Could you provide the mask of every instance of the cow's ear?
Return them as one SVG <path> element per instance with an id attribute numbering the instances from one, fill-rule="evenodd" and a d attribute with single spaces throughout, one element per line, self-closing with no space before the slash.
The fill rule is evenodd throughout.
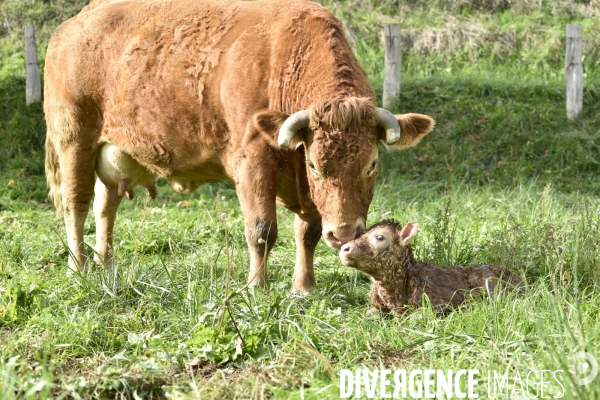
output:
<path id="1" fill-rule="evenodd" d="M 421 114 L 410 113 L 406 114 L 395 115 L 400 127 L 401 134 L 400 139 L 396 144 L 389 146 L 390 149 L 401 149 L 414 146 L 419 143 L 422 138 L 423 138 L 433 130 L 435 122 L 431 117 Z"/>
<path id="2" fill-rule="evenodd" d="M 289 116 L 288 114 L 273 110 L 265 110 L 259 112 L 254 115 L 253 120 L 255 128 L 261 133 L 270 144 L 276 147 L 278 146 L 277 138 L 280 127 Z"/>
<path id="3" fill-rule="evenodd" d="M 265 110 L 255 114 L 253 119 L 255 127 L 270 144 L 275 147 L 279 147 L 278 142 L 278 137 L 279 131 L 282 125 L 289 116 L 288 114 L 273 110 Z M 295 148 L 302 143 L 304 137 L 305 129 L 300 129 L 294 136 L 289 146 L 290 150 Z"/>
<path id="4" fill-rule="evenodd" d="M 413 223 L 409 223 L 402 228 L 399 234 L 400 239 L 400 243 L 404 246 L 404 245 L 408 244 L 411 239 L 417 232 L 419 227 L 418 223 L 414 222 Z"/>

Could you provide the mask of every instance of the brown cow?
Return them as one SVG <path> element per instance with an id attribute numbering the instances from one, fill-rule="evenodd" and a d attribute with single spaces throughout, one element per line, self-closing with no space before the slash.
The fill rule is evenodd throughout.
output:
<path id="1" fill-rule="evenodd" d="M 111 266 L 113 255 L 113 226 L 120 199 L 137 185 L 148 186 L 153 196 L 156 177 L 166 178 L 176 190 L 191 192 L 204 183 L 225 180 L 235 183 L 244 217 L 251 260 L 249 282 L 264 286 L 263 264 L 277 237 L 276 203 L 294 211 L 297 252 L 292 288 L 305 293 L 314 289 L 313 253 L 321 233 L 328 245 L 337 248 L 355 237 L 364 226 L 378 170 L 378 140 L 394 148 L 412 146 L 433 129 L 433 119 L 419 114 L 395 115 L 377 107 L 374 92 L 345 39 L 341 23 L 328 11 L 316 4 L 298 0 L 231 1 L 165 0 L 107 0 L 94 2 L 58 28 L 49 42 L 45 67 L 45 109 L 47 125 L 46 168 L 50 194 L 58 208 L 63 208 L 70 252 L 69 267 L 72 271 L 87 266 L 83 228 L 93 196 L 96 221 L 98 261 Z"/>

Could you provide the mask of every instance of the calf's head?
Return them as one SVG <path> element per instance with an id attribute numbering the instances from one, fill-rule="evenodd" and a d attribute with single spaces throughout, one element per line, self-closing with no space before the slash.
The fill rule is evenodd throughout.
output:
<path id="1" fill-rule="evenodd" d="M 255 115 L 254 122 L 257 129 L 275 145 L 290 150 L 304 145 L 307 179 L 310 187 L 311 197 L 323 219 L 323 237 L 328 245 L 337 249 L 357 236 L 364 229 L 369 206 L 373 197 L 375 182 L 378 171 L 378 141 L 383 141 L 390 149 L 399 149 L 414 146 L 433 129 L 434 121 L 426 115 L 416 114 L 393 115 L 389 111 L 376 107 L 369 98 L 349 98 L 326 100 L 306 110 L 299 111 L 291 115 L 271 110 L 264 111 Z"/>
<path id="2" fill-rule="evenodd" d="M 355 268 L 376 279 L 386 275 L 387 271 L 408 265 L 409 258 L 412 258 L 409 242 L 418 230 L 417 222 L 409 223 L 403 227 L 393 220 L 384 220 L 374 225 L 355 239 L 343 245 L 340 250 L 339 255 L 341 260 L 344 265 Z"/>

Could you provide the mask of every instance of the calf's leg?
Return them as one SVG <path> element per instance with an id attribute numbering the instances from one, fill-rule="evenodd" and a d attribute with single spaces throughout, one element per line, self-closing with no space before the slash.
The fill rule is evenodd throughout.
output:
<path id="1" fill-rule="evenodd" d="M 321 236 L 322 231 L 321 218 L 317 212 L 313 214 L 296 214 L 294 223 L 296 246 L 296 258 L 294 270 L 292 290 L 305 294 L 310 293 L 316 289 L 316 281 L 314 273 L 314 250 Z"/>
<path id="2" fill-rule="evenodd" d="M 94 190 L 95 194 L 93 208 L 96 224 L 96 243 L 94 261 L 98 264 L 103 264 L 111 269 L 114 265 L 113 230 L 118 208 L 123 198 L 118 196 L 115 189 L 109 189 L 97 178 Z"/>

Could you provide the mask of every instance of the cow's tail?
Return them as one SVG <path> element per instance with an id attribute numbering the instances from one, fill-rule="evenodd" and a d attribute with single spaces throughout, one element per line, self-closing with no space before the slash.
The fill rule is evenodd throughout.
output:
<path id="1" fill-rule="evenodd" d="M 49 189 L 49 193 L 48 197 L 55 205 L 57 213 L 60 214 L 62 210 L 61 179 L 61 175 L 59 157 L 49 131 L 48 133 L 45 145 L 45 162 L 46 178 Z"/>

